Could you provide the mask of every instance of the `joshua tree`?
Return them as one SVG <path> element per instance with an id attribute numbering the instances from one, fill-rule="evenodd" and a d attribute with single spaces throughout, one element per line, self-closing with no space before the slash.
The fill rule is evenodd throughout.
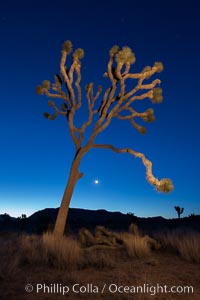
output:
<path id="1" fill-rule="evenodd" d="M 184 209 L 185 208 L 181 208 L 178 206 L 176 206 L 174 207 L 178 215 L 179 220 L 180 219 L 180 215 L 183 213 Z"/>
<path id="2" fill-rule="evenodd" d="M 134 102 L 143 100 L 149 98 L 153 104 L 162 102 L 162 89 L 158 86 L 161 82 L 158 78 L 150 82 L 144 82 L 156 73 L 160 73 L 163 69 L 163 64 L 160 62 L 155 62 L 153 66 L 148 66 L 138 73 L 130 73 L 130 67 L 135 61 L 135 55 L 129 47 L 124 47 L 120 50 L 119 46 L 114 46 L 110 49 L 107 70 L 103 75 L 110 81 L 109 86 L 100 98 L 102 91 L 102 86 L 99 86 L 95 92 L 93 82 L 91 82 L 85 86 L 87 102 L 83 104 L 88 106 L 88 116 L 85 116 L 85 120 L 80 127 L 76 126 L 74 119 L 76 113 L 81 107 L 83 103 L 81 81 L 81 60 L 84 55 L 83 49 L 79 48 L 74 51 L 72 55 L 72 61 L 66 66 L 67 59 L 72 51 L 72 44 L 69 40 L 63 44 L 60 65 L 60 74 L 55 75 L 55 80 L 52 84 L 49 80 L 44 80 L 41 85 L 36 87 L 36 92 L 41 95 L 45 95 L 57 102 L 61 101 L 60 109 L 53 100 L 48 101 L 49 106 L 53 109 L 54 114 L 44 113 L 46 119 L 55 120 L 58 115 L 65 116 L 68 123 L 70 135 L 75 146 L 75 154 L 72 163 L 66 187 L 58 214 L 54 230 L 55 234 L 62 236 L 64 232 L 70 202 L 76 182 L 84 175 L 79 170 L 79 166 L 83 156 L 92 148 L 109 149 L 116 153 L 127 153 L 141 159 L 146 169 L 146 177 L 148 182 L 155 187 L 157 191 L 169 192 L 173 189 L 173 185 L 170 179 L 166 178 L 159 180 L 152 174 L 152 162 L 146 158 L 144 154 L 130 148 L 118 148 L 110 144 L 96 144 L 95 140 L 99 133 L 106 129 L 114 118 L 121 120 L 128 120 L 137 131 L 142 134 L 146 133 L 146 128 L 137 123 L 136 118 L 141 119 L 145 122 L 151 122 L 155 119 L 153 109 L 150 108 L 143 112 L 136 111 L 133 107 Z M 92 132 L 85 142 L 85 131 L 89 126 L 93 126 Z M 129 82 L 130 89 L 126 88 L 125 82 Z M 136 84 L 130 85 L 131 80 Z"/>
<path id="3" fill-rule="evenodd" d="M 27 219 L 27 218 L 26 214 L 22 214 L 20 217 L 20 219 Z"/>

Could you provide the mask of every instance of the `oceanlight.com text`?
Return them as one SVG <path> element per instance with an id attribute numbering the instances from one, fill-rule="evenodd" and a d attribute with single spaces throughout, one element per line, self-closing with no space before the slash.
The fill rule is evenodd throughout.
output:
<path id="1" fill-rule="evenodd" d="M 102 286 L 91 283 L 84 285 L 77 283 L 69 286 L 64 284 L 58 283 L 47 284 L 43 283 L 38 283 L 34 285 L 28 283 L 25 287 L 25 292 L 29 293 L 33 292 L 37 294 L 59 294 L 64 296 L 70 293 L 79 294 L 96 294 L 100 293 L 119 294 L 148 294 L 152 296 L 159 294 L 193 294 L 194 292 L 193 286 L 171 286 L 158 284 L 152 285 L 145 283 L 142 285 L 120 285 L 113 283 L 101 285 Z"/>

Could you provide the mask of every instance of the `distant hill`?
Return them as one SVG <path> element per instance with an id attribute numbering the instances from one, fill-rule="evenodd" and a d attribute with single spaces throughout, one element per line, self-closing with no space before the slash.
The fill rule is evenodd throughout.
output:
<path id="1" fill-rule="evenodd" d="M 120 212 L 111 212 L 104 210 L 90 210 L 86 209 L 70 208 L 68 217 L 67 221 L 66 232 L 77 232 L 80 228 L 84 227 L 93 230 L 96 226 L 101 225 L 114 230 L 127 230 L 130 224 L 133 223 L 137 224 L 143 232 L 148 233 L 152 231 L 156 231 L 161 229 L 172 229 L 180 226 L 193 229 L 200 231 L 200 215 L 178 219 L 166 219 L 160 216 L 158 217 L 142 218 L 129 214 L 124 214 Z M 29 217 L 24 219 L 10 217 L 8 214 L 0 215 L 0 231 L 23 231 L 33 233 L 40 233 L 47 230 L 52 230 L 54 226 L 58 212 L 58 208 L 46 208 L 46 209 L 38 211 L 33 214 Z"/>

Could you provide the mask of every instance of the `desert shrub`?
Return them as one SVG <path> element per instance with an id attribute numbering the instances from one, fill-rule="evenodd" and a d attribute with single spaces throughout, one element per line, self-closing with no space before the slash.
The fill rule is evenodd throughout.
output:
<path id="1" fill-rule="evenodd" d="M 42 246 L 44 253 L 47 258 L 49 264 L 60 269 L 71 269 L 78 266 L 80 264 L 81 260 L 81 251 L 79 243 L 74 239 L 70 237 L 58 237 L 50 233 L 44 233 L 42 237 Z"/>
<path id="2" fill-rule="evenodd" d="M 91 232 L 87 229 L 86 228 L 82 228 L 79 232 L 79 239 L 81 246 L 85 247 L 89 247 L 95 244 L 96 242 L 94 237 Z"/>
<path id="3" fill-rule="evenodd" d="M 122 233 L 121 236 L 124 246 L 127 252 L 130 257 L 136 257 L 140 258 L 144 257 L 149 256 L 151 252 L 150 250 L 150 246 L 146 237 L 142 237 L 138 235 L 134 235 L 130 233 Z"/>
<path id="4" fill-rule="evenodd" d="M 162 245 L 162 247 L 176 252 L 177 253 L 184 259 L 188 261 L 196 263 L 200 263 L 200 233 L 193 231 L 189 231 L 182 229 L 178 229 L 171 232 L 168 231 L 164 233 L 161 233 L 157 234 Z"/>
<path id="5" fill-rule="evenodd" d="M 90 247 L 96 245 L 105 245 L 113 247 L 114 246 L 120 246 L 122 243 L 121 239 L 120 239 L 118 234 L 113 232 L 110 230 L 109 230 L 103 226 L 97 226 L 95 229 L 95 235 L 94 235 L 88 230 L 84 228 L 82 228 L 79 232 L 79 238 L 80 244 L 84 247 Z"/>
<path id="6" fill-rule="evenodd" d="M 120 246 L 122 243 L 122 241 L 117 233 L 112 232 L 114 231 L 109 230 L 103 226 L 97 226 L 95 230 L 95 239 L 97 244 L 102 245 L 107 245 L 112 247 L 115 246 Z"/>

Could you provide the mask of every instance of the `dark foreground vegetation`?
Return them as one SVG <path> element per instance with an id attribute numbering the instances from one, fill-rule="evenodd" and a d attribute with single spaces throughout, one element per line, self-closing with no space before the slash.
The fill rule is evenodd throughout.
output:
<path id="1" fill-rule="evenodd" d="M 129 226 L 123 231 L 124 223 L 118 222 L 118 229 L 111 229 L 98 224 L 96 227 L 84 226 L 78 230 L 78 225 L 74 229 L 71 222 L 69 232 L 62 239 L 53 235 L 50 230 L 39 234 L 37 233 L 29 232 L 31 228 L 28 219 L 37 220 L 42 215 L 42 211 L 24 220 L 18 220 L 13 222 L 24 222 L 24 232 L 20 230 L 11 231 L 1 230 L 0 235 L 0 255 L 1 259 L 0 268 L 0 299 L 65 299 L 114 299 L 118 300 L 123 299 L 185 299 L 200 299 L 200 234 L 198 226 L 198 217 L 187 218 L 180 220 L 172 220 L 168 225 L 167 220 L 160 218 L 146 219 L 146 223 L 131 215 L 122 215 L 121 218 L 129 219 Z M 113 284 L 120 286 L 142 286 L 146 284 L 150 286 L 162 285 L 173 286 L 193 286 L 193 293 L 162 293 L 161 291 L 153 296 L 153 289 L 151 293 L 144 292 L 135 294 L 120 292 L 111 293 L 107 287 Z M 36 291 L 36 285 L 39 283 L 53 288 L 53 284 L 60 284 L 56 287 L 68 286 L 70 291 L 63 296 L 58 290 L 53 292 Z M 24 287 L 28 284 L 32 284 L 35 289 L 31 292 L 26 292 Z M 72 292 L 73 287 L 76 283 L 76 291 L 81 287 L 86 292 Z M 142 227 L 130 222 L 134 219 L 141 222 Z M 100 290 L 106 284 L 104 294 Z M 146 232 L 149 224 L 149 233 Z M 112 216 L 121 215 L 116 213 Z M 96 292 L 95 287 L 100 289 Z M 113 222 L 113 227 L 117 224 Z"/>

